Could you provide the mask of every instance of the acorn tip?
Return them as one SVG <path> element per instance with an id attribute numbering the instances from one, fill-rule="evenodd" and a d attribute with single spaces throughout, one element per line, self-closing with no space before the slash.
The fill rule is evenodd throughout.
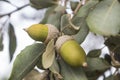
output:
<path id="1" fill-rule="evenodd" d="M 23 28 L 23 30 L 27 32 L 27 28 Z"/>
<path id="2" fill-rule="evenodd" d="M 87 67 L 88 66 L 86 62 L 85 61 L 82 65 L 83 67 Z"/>

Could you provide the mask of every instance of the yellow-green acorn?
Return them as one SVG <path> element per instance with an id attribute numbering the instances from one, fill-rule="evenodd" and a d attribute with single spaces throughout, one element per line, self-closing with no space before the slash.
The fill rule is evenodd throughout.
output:
<path id="1" fill-rule="evenodd" d="M 41 41 L 45 43 L 47 43 L 52 39 L 56 38 L 59 34 L 59 33 L 58 29 L 54 26 L 50 24 L 34 24 L 29 27 L 25 29 L 24 30 L 28 33 L 31 38 L 37 41 Z"/>
<path id="2" fill-rule="evenodd" d="M 56 42 L 56 46 L 55 44 L 57 52 L 60 53 L 61 56 L 65 62 L 72 66 L 77 67 L 81 66 L 86 67 L 87 67 L 86 56 L 86 54 L 82 47 L 77 43 L 78 42 L 74 40 L 71 36 L 66 35 L 59 37 L 57 41 Z"/>

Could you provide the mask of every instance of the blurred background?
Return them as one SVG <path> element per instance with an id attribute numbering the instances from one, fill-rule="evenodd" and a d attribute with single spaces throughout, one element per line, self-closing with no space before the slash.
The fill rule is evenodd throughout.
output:
<path id="1" fill-rule="evenodd" d="M 34 42 L 27 34 L 23 29 L 24 28 L 25 28 L 31 25 L 31 24 L 38 23 L 39 23 L 44 16 L 44 14 L 46 10 L 46 9 L 41 10 L 37 10 L 33 8 L 29 5 L 29 0 L 0 0 L 0 29 L 1 29 L 0 33 L 4 34 L 3 35 L 3 50 L 0 51 L 0 80 L 4 80 L 2 79 L 6 77 L 9 77 L 9 75 L 11 71 L 13 62 L 17 54 L 19 54 L 21 50 L 25 48 L 28 45 L 33 43 Z M 16 44 L 17 42 L 15 53 L 14 53 L 12 61 L 10 62 L 9 46 L 10 42 L 8 31 L 9 32 L 8 28 L 10 25 L 14 27 L 14 30 L 16 38 Z M 15 43 L 15 40 L 11 41 L 12 44 L 11 45 Z"/>
<path id="2" fill-rule="evenodd" d="M 28 27 L 33 24 L 38 23 L 43 19 L 46 9 L 43 9 L 37 10 L 31 7 L 29 3 L 29 0 L 0 0 L 0 34 L 2 34 L 1 37 L 3 34 L 3 40 L 2 44 L 3 44 L 2 48 L 3 48 L 0 52 L 0 80 L 4 80 L 4 79 L 9 77 L 15 57 L 19 54 L 21 50 L 25 48 L 26 46 L 31 44 L 34 43 L 34 40 L 31 39 L 23 29 L 24 28 Z M 95 49 L 99 49 L 103 47 L 104 47 L 104 39 L 103 37 L 99 35 L 95 35 L 91 33 L 89 33 L 85 41 L 82 44 L 82 46 L 85 50 L 87 54 L 89 50 Z M 9 47 L 10 45 L 14 45 L 16 41 L 16 44 L 17 42 L 15 53 L 13 55 L 12 61 L 10 57 L 9 50 L 10 52 Z M 14 32 L 14 33 L 12 37 L 16 39 L 10 42 L 10 38 L 11 36 L 9 34 L 9 26 L 11 26 L 13 27 L 12 32 Z M 103 51 L 103 56 L 105 52 L 106 54 L 107 52 L 107 48 L 104 48 Z M 11 60 L 11 62 L 9 61 Z"/>

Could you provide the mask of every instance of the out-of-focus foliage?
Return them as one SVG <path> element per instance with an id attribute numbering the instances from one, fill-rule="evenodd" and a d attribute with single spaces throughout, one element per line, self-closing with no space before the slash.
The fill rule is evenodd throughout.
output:
<path id="1" fill-rule="evenodd" d="M 46 0 L 48 1 L 44 0 L 30 0 L 31 6 L 37 9 L 47 8 L 53 6 L 53 5 L 57 5 L 58 3 L 57 4 L 58 0 Z"/>
<path id="2" fill-rule="evenodd" d="M 8 32 L 9 36 L 9 48 L 10 56 L 10 60 L 12 60 L 14 52 L 15 52 L 17 44 L 16 37 L 14 29 L 15 28 L 11 25 L 13 24 L 9 24 Z"/>

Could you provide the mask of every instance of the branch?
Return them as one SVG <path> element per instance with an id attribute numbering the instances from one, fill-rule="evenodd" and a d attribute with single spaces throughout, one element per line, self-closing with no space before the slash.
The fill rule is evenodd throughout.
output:
<path id="1" fill-rule="evenodd" d="M 85 3 L 89 0 L 84 0 L 80 1 L 76 8 L 73 12 L 74 15 L 77 13 L 81 6 L 85 5 Z"/>
<path id="2" fill-rule="evenodd" d="M 27 4 L 23 6 L 18 8 L 15 10 L 5 14 L 1 15 L 0 16 L 1 17 L 8 15 L 8 16 L 17 11 L 22 9 L 23 8 L 27 6 L 29 6 L 29 4 Z"/>
<path id="3" fill-rule="evenodd" d="M 75 15 L 78 11 L 82 5 L 82 3 L 80 1 L 73 13 Z"/>

